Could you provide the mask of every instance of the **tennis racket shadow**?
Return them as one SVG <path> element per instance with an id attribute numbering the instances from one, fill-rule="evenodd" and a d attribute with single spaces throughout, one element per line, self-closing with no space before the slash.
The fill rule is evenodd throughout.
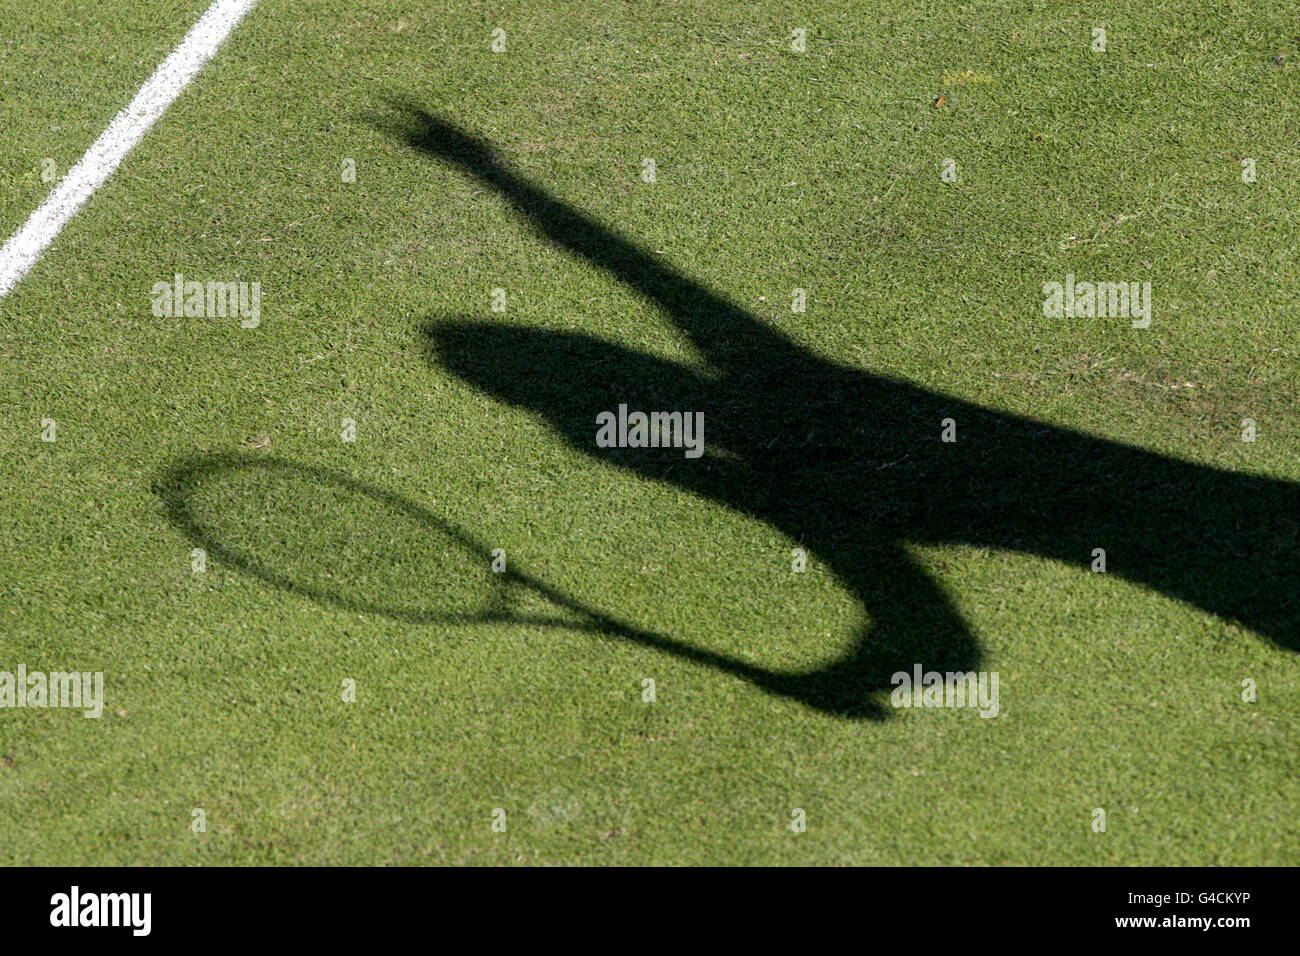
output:
<path id="1" fill-rule="evenodd" d="M 250 453 L 201 454 L 173 464 L 152 484 L 170 522 L 210 559 L 304 599 L 362 614 L 377 615 L 419 626 L 517 625 L 561 629 L 625 641 L 735 676 L 769 692 L 798 699 L 822 711 L 846 717 L 879 719 L 886 715 L 878 703 L 860 692 L 847 693 L 842 672 L 851 660 L 807 673 L 782 673 L 625 620 L 595 608 L 512 561 L 501 572 L 492 571 L 494 551 L 466 529 L 402 495 L 330 468 Z M 397 557 L 409 563 L 392 577 L 426 571 L 416 601 L 376 599 L 373 592 L 385 590 L 383 573 L 371 573 Z M 357 547 L 358 517 L 380 527 L 378 545 Z M 408 533 L 383 535 L 383 528 L 408 525 Z M 439 568 L 447 572 L 443 581 L 428 581 Z M 353 586 L 358 578 L 371 578 L 369 586 Z"/>

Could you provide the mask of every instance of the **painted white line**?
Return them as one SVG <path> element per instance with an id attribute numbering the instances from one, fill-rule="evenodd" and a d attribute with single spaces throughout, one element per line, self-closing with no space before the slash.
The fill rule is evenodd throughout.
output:
<path id="1" fill-rule="evenodd" d="M 178 46 L 158 68 L 127 107 L 123 109 L 27 221 L 0 249 L 0 300 L 19 283 L 77 211 L 106 180 L 214 54 L 244 16 L 257 4 L 258 0 L 215 0 Z"/>

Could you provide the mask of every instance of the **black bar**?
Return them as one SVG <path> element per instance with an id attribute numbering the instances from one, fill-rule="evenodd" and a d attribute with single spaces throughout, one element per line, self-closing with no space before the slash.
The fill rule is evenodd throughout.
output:
<path id="1" fill-rule="evenodd" d="M 482 942 L 522 934 L 538 940 L 600 936 L 610 944 L 676 946 L 701 935 L 767 941 L 774 934 L 808 934 L 808 942 L 832 932 L 874 947 L 891 938 L 909 946 L 932 941 L 944 946 L 1049 940 L 1175 942 L 1203 939 L 1227 947 L 1285 932 L 1293 918 L 1284 912 L 1294 874 L 1284 869 L 1138 868 L 909 868 L 835 869 L 606 871 L 571 869 L 547 874 L 415 869 L 31 868 L 2 870 L 4 941 L 89 942 L 114 939 L 133 944 L 150 941 L 313 945 L 368 944 L 434 929 L 450 945 L 452 930 L 470 931 Z M 97 920 L 103 894 L 148 894 L 148 935 L 143 935 L 144 897 L 108 899 L 106 922 L 118 908 L 120 926 L 53 926 L 51 920 L 69 922 L 74 885 L 80 905 L 79 916 Z M 1154 920 L 1150 925 L 1119 925 L 1134 920 Z"/>

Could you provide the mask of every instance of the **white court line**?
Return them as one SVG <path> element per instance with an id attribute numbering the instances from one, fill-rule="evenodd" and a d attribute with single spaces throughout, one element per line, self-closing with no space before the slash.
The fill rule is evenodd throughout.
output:
<path id="1" fill-rule="evenodd" d="M 147 81 L 128 106 L 117 115 L 101 135 L 25 223 L 0 249 L 0 300 L 19 283 L 77 211 L 106 180 L 191 81 L 258 0 L 215 0 L 178 46 Z"/>

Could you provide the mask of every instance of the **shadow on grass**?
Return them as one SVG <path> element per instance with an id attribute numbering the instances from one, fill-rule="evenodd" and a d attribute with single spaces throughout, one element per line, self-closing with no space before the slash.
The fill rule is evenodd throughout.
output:
<path id="1" fill-rule="evenodd" d="M 771 692 L 841 716 L 880 718 L 888 713 L 876 699 L 895 671 L 977 669 L 979 646 L 941 585 L 910 556 L 906 545 L 962 544 L 1043 556 L 1089 569 L 1097 547 L 1106 550 L 1107 571 L 1239 623 L 1291 651 L 1300 648 L 1300 484 L 1181 462 L 1131 446 L 993 410 L 820 357 L 599 222 L 520 176 L 485 142 L 414 106 L 406 105 L 392 132 L 426 157 L 449 164 L 498 193 L 541 238 L 611 275 L 657 307 L 709 363 L 706 373 L 586 335 L 530 329 L 462 316 L 433 317 L 425 329 L 430 361 L 499 400 L 543 417 L 558 436 L 585 454 L 646 478 L 671 484 L 777 528 L 827 565 L 868 613 L 870 622 L 836 663 L 809 673 L 779 673 L 698 649 L 688 641 L 632 628 L 522 574 L 517 581 L 582 617 L 588 630 L 615 635 L 738 675 Z M 631 410 L 704 412 L 705 456 L 690 460 L 678 449 L 596 447 L 596 416 L 624 404 Z M 307 587 L 227 548 L 186 511 L 184 467 L 163 483 L 172 520 L 212 554 L 287 590 L 346 605 L 334 592 Z M 418 517 L 457 545 L 483 550 L 426 512 Z M 305 472 L 323 482 L 345 482 L 359 494 L 389 494 L 318 469 Z M 956 443 L 939 441 L 945 418 L 956 422 Z M 389 495 L 396 508 L 416 507 Z"/>
<path id="2" fill-rule="evenodd" d="M 358 613 L 379 615 L 419 625 L 500 623 L 560 628 L 624 640 L 727 672 L 775 693 L 807 700 L 843 716 L 881 717 L 878 705 L 860 695 L 839 701 L 810 681 L 823 678 L 784 675 L 624 621 L 595 609 L 516 566 L 497 573 L 490 571 L 492 549 L 460 527 L 403 496 L 333 470 L 269 456 L 231 453 L 198 455 L 169 467 L 153 485 L 171 523 L 210 558 L 283 590 Z M 391 556 L 408 560 L 400 576 L 420 575 L 417 590 L 424 596 L 415 603 L 402 603 L 395 595 L 380 601 L 371 595 L 393 583 L 382 565 Z M 332 514 L 346 515 L 335 541 L 360 553 L 352 567 L 342 566 L 319 527 Z M 411 530 L 407 536 L 380 535 L 364 541 L 366 517 L 383 522 L 384 528 L 406 523 Z M 549 603 L 551 614 L 527 611 L 520 606 L 529 597 Z M 367 587 L 350 587 L 350 578 L 375 575 L 380 579 Z M 439 568 L 450 573 L 446 581 L 431 580 Z"/>

